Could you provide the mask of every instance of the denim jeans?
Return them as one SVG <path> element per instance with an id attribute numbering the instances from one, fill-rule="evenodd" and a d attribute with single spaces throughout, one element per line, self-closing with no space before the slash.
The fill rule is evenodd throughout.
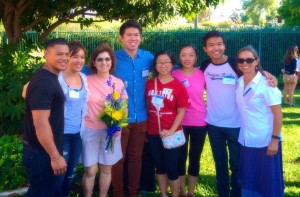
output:
<path id="1" fill-rule="evenodd" d="M 208 134 L 215 164 L 216 169 L 217 189 L 219 197 L 226 197 L 230 196 L 233 197 L 237 197 L 241 196 L 241 190 L 237 180 L 238 172 L 239 154 L 240 150 L 239 146 L 238 139 L 240 128 L 231 128 L 219 127 L 211 125 L 208 125 L 207 130 L 208 128 Z M 230 192 L 229 180 L 228 157 L 228 151 L 229 153 L 229 161 L 231 173 L 231 190 Z"/>
<path id="2" fill-rule="evenodd" d="M 37 148 L 33 148 L 24 142 L 23 147 L 23 151 L 22 160 L 28 174 L 29 188 L 26 194 L 27 197 L 34 197 L 38 196 L 41 197 L 50 197 L 59 196 L 58 190 L 59 186 L 59 176 L 55 176 L 51 166 L 50 156 L 42 149 Z"/>
<path id="3" fill-rule="evenodd" d="M 77 134 L 64 134 L 63 143 L 63 155 L 66 161 L 67 165 L 67 169 L 66 173 L 60 176 L 60 192 L 62 196 L 69 196 L 70 191 L 73 183 L 73 179 L 74 179 L 77 166 L 79 158 L 81 152 L 82 144 L 80 133 L 75 133 Z"/>

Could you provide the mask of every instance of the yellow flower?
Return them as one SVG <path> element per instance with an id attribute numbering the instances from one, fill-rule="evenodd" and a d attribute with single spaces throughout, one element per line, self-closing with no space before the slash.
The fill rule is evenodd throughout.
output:
<path id="1" fill-rule="evenodd" d="M 119 99 L 120 97 L 120 93 L 116 91 L 114 91 L 112 96 L 115 101 Z"/>
<path id="2" fill-rule="evenodd" d="M 110 114 L 113 110 L 111 106 L 107 105 L 106 106 L 106 107 L 104 111 L 105 113 Z"/>
<path id="3" fill-rule="evenodd" d="M 122 114 L 123 116 L 122 111 L 120 111 L 116 110 L 118 111 L 113 111 L 112 114 L 112 118 L 117 121 L 121 120 L 122 118 Z"/>

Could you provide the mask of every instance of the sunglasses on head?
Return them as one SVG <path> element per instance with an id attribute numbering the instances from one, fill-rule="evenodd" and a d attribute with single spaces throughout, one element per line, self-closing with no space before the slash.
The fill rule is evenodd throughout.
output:
<path id="1" fill-rule="evenodd" d="M 248 58 L 244 59 L 242 58 L 238 58 L 237 61 L 237 63 L 242 64 L 245 62 L 248 64 L 254 63 L 253 62 L 257 59 L 252 58 Z"/>

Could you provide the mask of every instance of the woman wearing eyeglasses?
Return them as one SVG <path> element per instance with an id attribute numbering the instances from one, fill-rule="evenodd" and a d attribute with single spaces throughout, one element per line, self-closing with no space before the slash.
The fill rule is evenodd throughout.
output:
<path id="1" fill-rule="evenodd" d="M 146 82 L 145 92 L 148 106 L 148 131 L 147 129 L 148 138 L 159 185 L 162 197 L 167 197 L 167 186 L 170 185 L 172 197 L 178 197 L 179 187 L 179 177 L 177 165 L 178 163 L 179 148 L 167 149 L 163 148 L 162 138 L 172 135 L 179 130 L 182 130 L 181 123 L 185 112 L 185 108 L 190 105 L 187 91 L 180 81 L 172 77 L 171 72 L 175 62 L 173 57 L 168 51 L 161 51 L 156 54 L 153 62 L 154 72 L 156 77 Z"/>
<path id="2" fill-rule="evenodd" d="M 92 196 L 95 178 L 98 168 L 100 168 L 100 173 L 99 184 L 100 190 L 99 197 L 106 197 L 111 181 L 111 171 L 112 165 L 118 162 L 122 158 L 122 154 L 120 138 L 120 132 L 117 132 L 114 137 L 113 152 L 106 152 L 105 148 L 106 148 L 107 125 L 103 121 L 99 119 L 100 112 L 104 110 L 104 103 L 109 93 L 112 93 L 112 85 L 115 85 L 115 90 L 119 92 L 119 93 L 124 92 L 123 98 L 127 100 L 127 96 L 123 82 L 119 79 L 111 75 L 116 66 L 116 60 L 114 52 L 110 46 L 106 44 L 101 44 L 91 53 L 89 68 L 93 74 L 88 76 L 87 80 L 89 91 L 87 102 L 88 113 L 85 118 L 85 127 L 82 134 L 83 162 L 85 169 L 82 182 L 84 195 L 86 197 Z"/>
<path id="3" fill-rule="evenodd" d="M 284 196 L 284 187 L 282 161 L 281 138 L 282 115 L 281 108 L 281 93 L 278 88 L 269 86 L 267 80 L 263 75 L 261 71 L 260 60 L 256 51 L 252 46 L 247 46 L 239 50 L 237 60 L 237 65 L 242 74 L 237 83 L 236 98 L 237 105 L 242 119 L 242 124 L 238 140 L 240 144 L 240 157 L 238 179 L 242 189 L 242 196 L 247 197 L 269 197 L 274 196 L 279 197 Z"/>

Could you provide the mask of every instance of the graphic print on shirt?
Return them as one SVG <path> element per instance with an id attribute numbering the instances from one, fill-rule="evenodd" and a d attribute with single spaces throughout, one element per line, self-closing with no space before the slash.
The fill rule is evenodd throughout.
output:
<path id="1" fill-rule="evenodd" d="M 216 73 L 218 72 L 213 73 L 208 71 L 209 72 L 205 72 L 205 76 L 211 79 L 212 80 L 223 80 L 223 83 L 226 84 L 235 84 L 236 78 L 235 80 L 235 75 L 234 75 L 231 73 Z"/>
<path id="2" fill-rule="evenodd" d="M 237 79 L 237 75 L 230 64 L 227 62 L 221 65 L 214 65 L 210 63 L 205 69 L 204 74 L 206 82 L 207 102 L 207 114 L 205 120 L 208 123 L 215 126 L 224 127 L 235 128 L 240 127 L 240 119 L 238 110 L 235 102 L 236 98 L 235 95 L 237 83 L 236 84 Z"/>
<path id="3" fill-rule="evenodd" d="M 157 94 L 155 94 L 155 90 L 149 90 L 148 92 L 148 96 L 152 96 L 155 95 L 160 96 L 170 101 L 173 101 L 174 97 L 173 93 L 172 95 L 173 89 L 164 88 L 163 90 L 159 90 Z"/>

